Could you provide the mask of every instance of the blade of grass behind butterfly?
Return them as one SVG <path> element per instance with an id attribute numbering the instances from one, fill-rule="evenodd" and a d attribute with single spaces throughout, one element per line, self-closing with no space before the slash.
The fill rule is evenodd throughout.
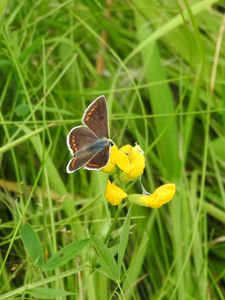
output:
<path id="1" fill-rule="evenodd" d="M 91 227 L 91 232 L 94 232 L 95 236 L 104 237 L 108 231 L 110 227 L 111 222 L 111 218 L 110 207 L 108 207 L 107 202 L 105 198 L 105 192 L 108 175 L 104 174 L 104 173 L 100 171 L 98 172 L 91 172 L 91 179 L 89 185 L 90 197 L 97 196 L 95 201 L 90 205 L 93 209 L 93 213 L 91 215 L 91 220 L 94 221 Z M 92 299 L 108 299 L 108 293 L 109 279 L 104 275 L 100 272 L 94 272 L 89 274 L 87 279 L 89 285 L 93 290 L 91 296 L 91 290 L 87 292 Z M 93 285 L 93 281 L 96 286 L 101 286 L 101 289 L 96 289 Z M 87 222 L 90 221 L 90 217 L 87 216 Z M 100 222 L 96 221 L 94 220 L 100 220 Z M 92 278 L 92 282 L 90 281 Z"/>
<path id="2" fill-rule="evenodd" d="M 178 141 L 177 137 L 178 135 L 177 128 L 175 120 L 173 116 L 170 117 L 156 118 L 154 120 L 158 136 L 166 128 L 167 128 L 166 132 L 161 138 L 157 145 L 157 149 L 163 165 L 164 165 L 164 176 L 168 179 L 172 181 L 178 179 L 180 174 L 180 161 L 178 153 Z M 161 58 L 155 43 L 153 43 L 141 51 L 144 64 L 145 81 L 150 82 L 161 81 L 166 79 L 166 74 L 161 62 Z M 174 106 L 172 94 L 168 84 L 164 83 L 163 85 L 159 86 L 152 86 L 148 88 L 148 90 L 150 97 L 150 102 L 153 112 L 158 114 L 161 113 L 169 113 L 173 114 L 174 110 Z M 138 31 L 140 39 L 144 39 L 151 34 L 151 31 L 144 20 L 139 18 L 137 22 Z"/>
<path id="3" fill-rule="evenodd" d="M 121 268 L 123 261 L 127 246 L 129 238 L 130 222 L 132 207 L 132 205 L 131 205 L 126 216 L 122 227 L 122 231 L 121 233 L 119 245 L 118 252 L 118 268 L 120 274 L 121 272 Z"/>
<path id="4" fill-rule="evenodd" d="M 154 225 L 156 215 L 156 211 L 154 211 L 146 221 L 145 219 L 145 230 L 141 233 L 143 234 L 137 236 L 135 240 L 138 241 L 137 246 L 132 251 L 132 258 L 126 271 L 125 278 L 123 281 L 122 286 L 123 292 L 126 297 L 126 300 L 132 299 L 133 286 L 136 284 L 143 266 L 144 260 L 146 256 L 148 245 L 149 231 L 150 233 Z"/>
<path id="5" fill-rule="evenodd" d="M 2 20 L 4 17 L 4 15 L 7 8 L 7 0 L 2 0 L 0 3 L 0 27 L 1 25 Z"/>
<path id="6" fill-rule="evenodd" d="M 167 118 L 159 118 L 154 119 L 154 122 L 158 136 L 163 130 L 167 129 L 165 133 L 158 142 L 157 147 L 164 173 L 164 178 L 170 181 L 174 181 L 178 184 L 179 180 L 181 167 L 178 151 L 178 142 L 177 138 L 178 134 L 176 123 L 172 116 Z M 152 43 L 145 47 L 141 52 L 144 65 L 145 81 L 150 82 L 161 81 L 166 79 L 166 75 L 156 43 Z M 174 108 L 173 98 L 168 84 L 165 83 L 160 86 L 152 86 L 148 88 L 148 90 L 150 97 L 150 101 L 153 112 L 157 114 L 162 113 L 169 113 L 173 114 Z M 182 231 L 182 227 L 180 223 L 181 205 L 175 198 L 170 205 L 173 209 L 171 211 L 173 223 L 176 227 L 175 235 L 173 240 L 174 244 L 175 257 L 177 257 L 176 264 L 176 276 L 178 276 L 183 261 L 183 257 L 180 253 L 180 243 L 184 234 Z M 138 37 L 142 42 L 149 37 L 153 32 L 143 18 L 137 16 L 136 22 Z M 184 295 L 185 283 L 183 280 L 180 284 L 180 296 Z M 162 248 L 163 255 L 168 256 L 166 249 Z"/>
<path id="7" fill-rule="evenodd" d="M 172 209 L 172 215 L 175 217 L 176 217 L 177 214 L 178 219 L 176 218 L 173 218 L 174 221 L 181 221 L 179 217 L 179 213 L 182 213 L 183 216 L 186 216 L 183 219 L 184 225 L 183 223 L 183 228 L 185 228 L 185 226 L 184 224 L 188 225 L 190 220 L 191 220 L 191 216 L 187 216 L 188 212 L 187 210 L 185 214 L 184 206 L 185 208 L 184 203 L 181 207 L 177 202 L 177 204 L 179 207 L 179 208 L 178 212 L 177 209 L 178 207 L 176 209 Z M 181 242 L 182 235 L 182 231 L 184 231 L 183 234 L 188 237 L 188 233 L 187 231 L 185 235 L 185 229 L 181 229 L 177 230 L 177 229 L 173 232 L 175 232 L 177 237 L 175 241 L 176 245 L 177 245 L 175 250 L 179 251 L 179 239 Z M 185 253 L 188 248 L 189 239 L 186 239 L 186 246 L 184 243 L 183 248 L 183 252 L 184 256 L 186 255 Z M 173 47 L 177 47 L 177 45 L 179 45 L 179 40 L 178 38 L 178 43 L 176 41 L 177 36 L 176 34 L 173 38 Z M 156 75 L 157 78 L 157 72 L 155 72 L 156 69 L 159 70 L 161 69 L 159 68 L 154 68 L 154 73 L 153 71 L 152 74 L 152 76 L 154 79 Z M 183 286 L 179 286 L 179 293 L 181 293 L 180 296 L 182 296 L 182 294 L 184 291 L 182 287 Z M 177 264 L 177 274 L 179 274 L 179 270 L 183 270 L 179 268 L 183 265 L 179 263 L 179 267 Z M 174 200 L 169 207 L 173 207 L 176 203 Z M 152 59 L 154 61 L 153 65 L 154 64 L 158 61 L 156 60 L 154 55 L 154 57 L 152 57 Z M 189 126 L 189 132 L 193 131 L 192 130 L 191 126 L 190 128 Z M 187 286 L 189 285 L 187 284 L 186 283 L 185 288 L 188 290 Z M 203 282 L 202 290 L 204 290 L 204 284 Z M 179 236 L 178 234 L 179 230 L 181 234 Z M 160 100 L 160 92 L 158 96 Z M 180 30 L 181 31 L 183 30 L 183 26 Z M 187 262 L 186 268 L 188 267 L 188 263 Z M 155 95 L 157 95 L 157 91 L 156 90 Z M 195 39 L 195 37 L 193 34 L 193 38 Z M 176 223 L 177 225 L 177 222 L 174 222 L 174 224 Z M 188 283 L 191 284 L 191 281 Z M 158 98 L 156 97 L 155 97 L 156 99 Z M 188 226 L 186 227 L 187 229 L 188 227 Z M 194 95 L 195 97 L 195 92 Z M 192 102 L 191 100 L 190 103 Z M 169 148 L 164 148 L 167 149 Z M 184 276 L 185 278 L 185 273 Z M 186 223 L 185 221 L 186 219 Z M 186 251 L 185 249 L 186 247 Z"/>
<path id="8" fill-rule="evenodd" d="M 46 159 L 45 164 L 46 162 L 46 168 L 49 179 L 50 184 L 53 189 L 54 190 L 60 195 L 64 196 L 68 194 L 68 193 L 64 184 L 61 178 L 50 157 L 48 156 Z M 44 146 L 42 144 L 39 136 L 36 136 L 31 138 L 31 142 L 40 160 L 43 158 L 43 148 Z M 68 197 L 67 196 L 64 200 L 63 205 L 66 213 L 69 217 L 75 214 L 76 212 L 75 207 L 73 204 L 73 200 Z M 73 232 L 76 232 L 78 239 L 81 239 L 85 237 L 82 227 L 79 223 L 79 222 L 75 225 L 71 225 L 72 229 L 73 227 Z M 27 134 L 31 132 L 31 131 L 28 127 L 24 126 L 22 126 L 23 131 Z"/>

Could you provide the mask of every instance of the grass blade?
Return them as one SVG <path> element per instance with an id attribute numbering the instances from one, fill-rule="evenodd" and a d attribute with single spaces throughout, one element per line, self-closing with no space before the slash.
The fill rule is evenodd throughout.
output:
<path id="1" fill-rule="evenodd" d="M 129 237 L 130 222 L 132 207 L 131 205 L 130 207 L 127 214 L 122 228 L 122 232 L 120 237 L 120 241 L 118 251 L 118 268 L 121 273 L 121 268 L 123 260 L 127 246 Z"/>
<path id="2" fill-rule="evenodd" d="M 119 278 L 119 272 L 117 264 L 110 250 L 101 240 L 94 236 L 92 236 L 91 239 L 91 241 L 98 254 L 99 263 L 100 263 L 102 271 L 111 279 L 116 282 Z"/>
<path id="3" fill-rule="evenodd" d="M 23 225 L 22 223 L 19 229 L 19 232 L 24 245 L 28 253 L 28 257 L 30 258 L 31 262 L 37 264 L 38 266 L 42 266 L 44 262 L 44 256 L 42 247 L 40 242 L 35 232 L 32 227 L 28 223 L 24 223 Z"/>
<path id="4" fill-rule="evenodd" d="M 85 239 L 83 240 L 74 242 L 66 246 L 55 254 L 50 257 L 44 266 L 44 269 L 47 271 L 53 270 L 60 267 L 64 265 L 72 259 L 75 258 L 76 255 L 80 253 L 82 249 L 88 245 L 89 241 L 89 239 Z"/>
<path id="5" fill-rule="evenodd" d="M 50 288 L 38 287 L 40 288 L 35 288 L 31 290 L 26 291 L 26 293 L 30 294 L 32 296 L 37 298 L 38 299 L 55 299 L 59 297 L 65 297 L 71 295 L 73 295 L 73 293 L 63 290 L 56 289 Z"/>

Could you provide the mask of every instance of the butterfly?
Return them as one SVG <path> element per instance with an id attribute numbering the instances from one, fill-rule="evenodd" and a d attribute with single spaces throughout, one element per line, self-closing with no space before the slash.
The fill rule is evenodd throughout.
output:
<path id="1" fill-rule="evenodd" d="M 71 129 L 67 137 L 67 145 L 73 157 L 69 162 L 66 169 L 67 173 L 71 173 L 76 171 L 80 168 L 83 167 L 90 170 L 98 170 L 102 168 L 107 165 L 109 159 L 110 153 L 110 147 L 114 144 L 112 140 L 109 139 L 108 112 L 106 100 L 103 95 L 97 98 L 88 106 L 83 115 L 82 120 L 83 125 L 78 126 Z"/>

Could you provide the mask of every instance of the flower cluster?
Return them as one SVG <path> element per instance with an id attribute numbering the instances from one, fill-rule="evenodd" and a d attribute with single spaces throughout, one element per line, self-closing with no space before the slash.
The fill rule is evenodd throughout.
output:
<path id="1" fill-rule="evenodd" d="M 118 149 L 119 148 L 115 145 L 111 147 L 110 159 L 108 163 L 102 170 L 104 172 L 114 176 L 116 179 L 116 181 L 125 186 L 126 183 L 139 179 L 143 173 L 145 166 L 145 162 L 144 155 L 143 151 L 139 145 L 135 145 L 133 148 L 131 145 L 126 145 Z M 128 195 L 123 189 L 119 187 L 114 183 L 108 180 L 106 191 L 106 199 L 113 205 L 119 205 L 123 199 L 127 198 L 131 203 L 139 205 L 148 207 L 157 208 L 163 205 L 171 200 L 174 196 L 176 189 L 175 183 L 165 184 L 159 187 L 151 194 L 146 192 L 142 185 L 143 194 L 132 194 Z"/>

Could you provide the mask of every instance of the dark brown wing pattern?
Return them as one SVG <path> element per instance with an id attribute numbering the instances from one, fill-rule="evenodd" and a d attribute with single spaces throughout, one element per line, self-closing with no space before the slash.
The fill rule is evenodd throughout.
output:
<path id="1" fill-rule="evenodd" d="M 70 160 L 67 166 L 67 172 L 70 173 L 74 172 L 80 168 L 84 166 L 92 159 L 95 154 L 87 152 L 81 156 L 76 156 Z"/>
<path id="2" fill-rule="evenodd" d="M 108 163 L 109 157 L 109 151 L 110 151 L 109 147 L 106 147 L 106 148 L 97 154 L 86 164 L 84 168 L 87 169 L 100 169 L 104 167 Z"/>
<path id="3" fill-rule="evenodd" d="M 86 110 L 82 119 L 82 122 L 86 125 L 99 137 L 109 137 L 108 120 L 108 112 L 107 107 L 106 100 L 104 96 L 100 96 L 94 101 L 90 104 Z"/>
<path id="4" fill-rule="evenodd" d="M 95 142 L 98 138 L 91 129 L 85 126 L 79 126 L 72 128 L 67 137 L 67 145 L 72 155 L 83 147 L 89 146 L 91 144 Z"/>

